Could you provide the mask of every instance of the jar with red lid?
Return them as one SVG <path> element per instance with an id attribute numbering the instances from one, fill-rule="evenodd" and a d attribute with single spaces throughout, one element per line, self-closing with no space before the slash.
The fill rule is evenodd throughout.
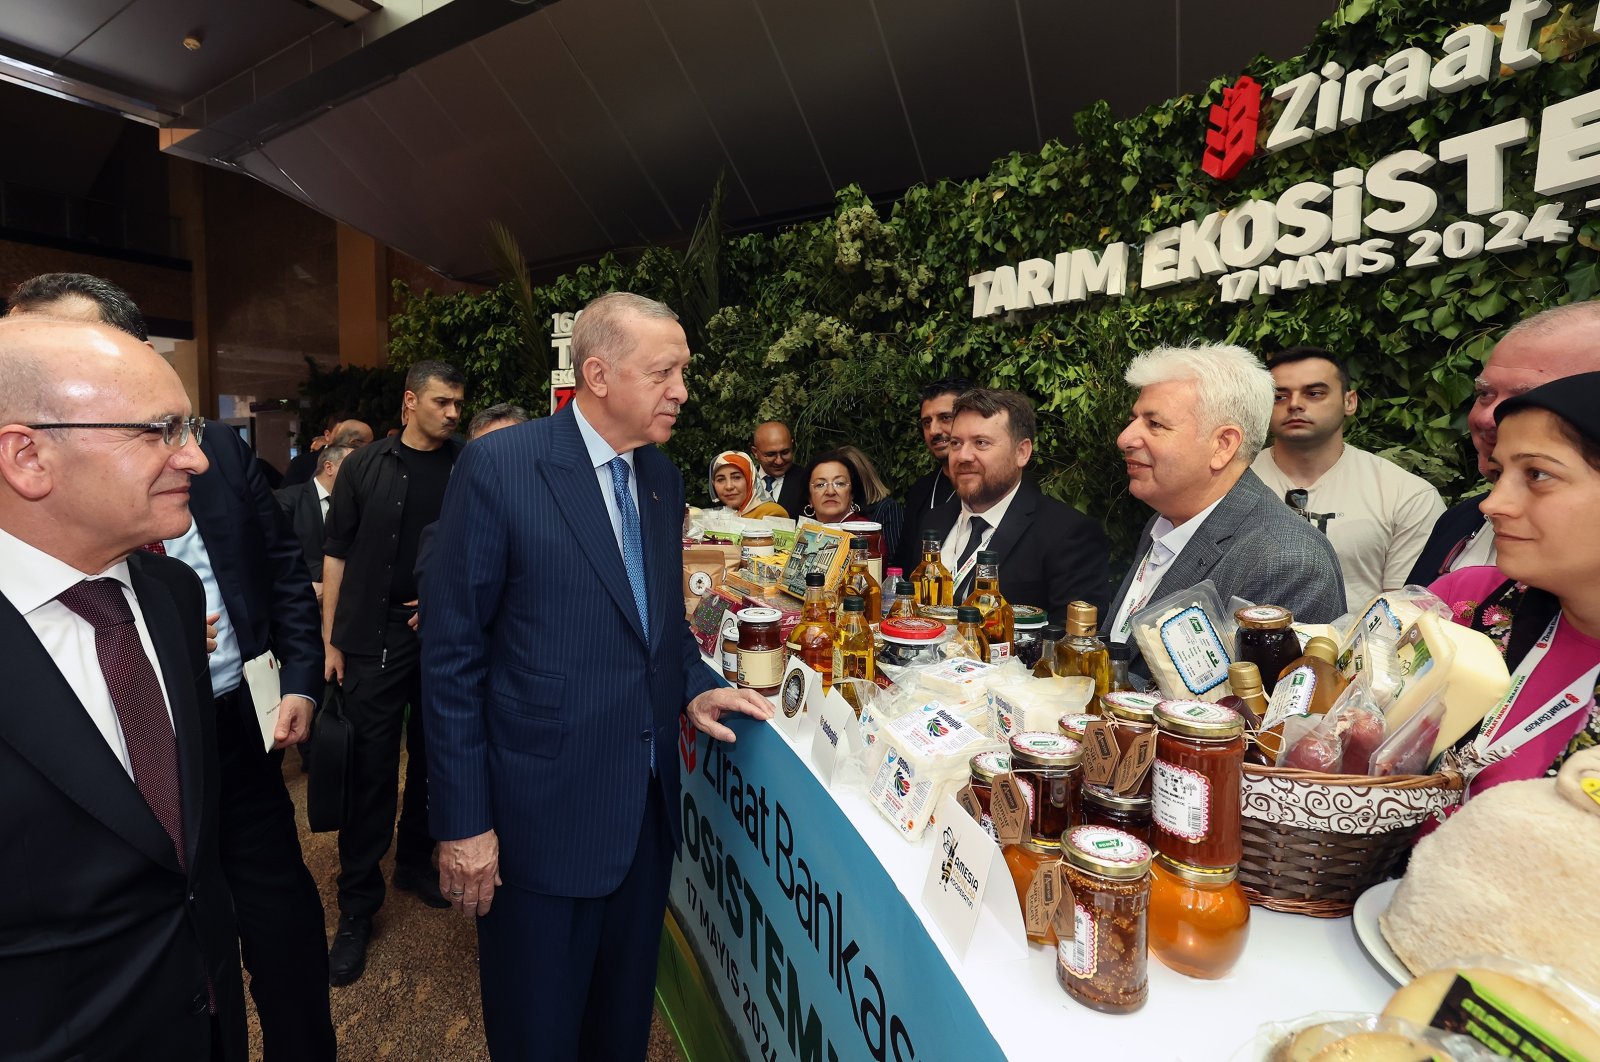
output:
<path id="1" fill-rule="evenodd" d="M 1166 966 L 1190 977 L 1214 980 L 1225 976 L 1233 969 L 1247 944 L 1249 927 L 1249 904 L 1237 877 L 1237 867 L 1210 868 L 1196 867 L 1159 853 L 1153 861 L 1148 929 L 1150 951 Z"/>
<path id="2" fill-rule="evenodd" d="M 979 822 L 991 837 L 998 840 L 998 835 L 991 816 L 991 805 L 994 779 L 998 775 L 1011 769 L 1010 757 L 1005 753 L 995 749 L 974 755 L 969 762 L 970 788 L 982 810 Z"/>
<path id="3" fill-rule="evenodd" d="M 879 663 L 900 667 L 939 663 L 942 659 L 939 647 L 952 638 L 954 632 L 939 621 L 921 617 L 886 618 L 878 626 L 883 645 L 878 652 Z"/>
<path id="4" fill-rule="evenodd" d="M 747 608 L 738 611 L 739 637 L 737 657 L 738 671 L 738 685 L 760 694 L 770 696 L 776 694 L 781 686 L 784 667 L 781 627 L 782 613 L 774 608 Z"/>
<path id="5" fill-rule="evenodd" d="M 1294 616 L 1288 609 L 1275 605 L 1256 605 L 1238 609 L 1235 613 L 1237 624 L 1235 661 L 1255 663 L 1259 669 L 1265 694 L 1270 696 L 1279 675 L 1291 664 L 1298 660 L 1302 653 L 1299 637 L 1292 628 Z"/>
<path id="6" fill-rule="evenodd" d="M 1148 844 L 1153 844 L 1152 798 L 1136 794 L 1119 794 L 1106 787 L 1086 784 L 1080 789 L 1080 819 L 1083 825 L 1097 825 L 1121 830 Z"/>
<path id="7" fill-rule="evenodd" d="M 1081 784 L 1082 744 L 1066 736 L 1039 731 L 1022 731 L 1010 737 L 1012 771 L 1029 803 L 1030 817 L 1030 834 L 1036 843 L 1052 848 L 1058 845 L 1061 835 L 1077 823 L 1078 790 Z"/>
<path id="8" fill-rule="evenodd" d="M 1143 1006 L 1148 996 L 1147 923 L 1151 884 L 1150 874 L 1151 850 L 1147 844 L 1121 831 L 1086 824 L 1071 831 L 1061 841 L 1062 859 L 1074 900 L 1074 936 L 1058 943 L 1056 969 L 1058 983 L 1076 1001 L 1095 1010 L 1111 1013 L 1129 1013 Z"/>
<path id="9" fill-rule="evenodd" d="M 1244 722 L 1236 711 L 1207 701 L 1167 700 L 1157 706 L 1158 741 L 1152 770 L 1155 846 L 1161 853 L 1194 866 L 1214 868 L 1238 865 L 1241 857 L 1241 796 L 1244 749 Z"/>

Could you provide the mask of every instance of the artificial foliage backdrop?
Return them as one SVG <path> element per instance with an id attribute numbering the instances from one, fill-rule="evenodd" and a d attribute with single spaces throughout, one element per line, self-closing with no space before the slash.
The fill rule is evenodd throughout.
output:
<path id="1" fill-rule="evenodd" d="M 1150 292 L 1138 290 L 1137 254 L 1127 295 L 974 319 L 967 276 L 1005 264 L 1125 239 L 1136 251 L 1149 233 L 1254 198 L 1276 199 L 1286 188 L 1411 147 L 1434 154 L 1440 140 L 1522 115 L 1535 125 L 1533 140 L 1507 151 L 1508 207 L 1530 213 L 1540 109 L 1597 87 L 1594 9 L 1563 8 L 1541 21 L 1541 65 L 1365 122 L 1274 154 L 1258 153 L 1232 182 L 1215 181 L 1200 168 L 1209 108 L 1242 72 L 1270 89 L 1334 59 L 1348 69 L 1373 63 L 1413 44 L 1437 56 L 1439 41 L 1462 24 L 1497 24 L 1504 3 L 1350 0 L 1318 32 L 1303 55 L 1223 72 L 1209 85 L 1119 122 L 1102 101 L 1076 116 L 1077 141 L 1001 158 L 984 177 L 915 187 L 888 207 L 876 206 L 855 186 L 840 190 L 833 215 L 777 232 L 722 238 L 715 230 L 717 195 L 688 255 L 655 248 L 626 260 L 612 255 L 532 291 L 520 306 L 510 282 L 484 294 L 411 295 L 391 324 L 393 369 L 430 356 L 455 362 L 469 373 L 469 407 L 514 399 L 537 412 L 546 408 L 549 317 L 613 289 L 661 297 L 683 310 L 694 348 L 690 403 L 667 450 L 684 472 L 692 502 L 700 501 L 708 454 L 748 443 L 752 426 L 769 417 L 793 424 L 801 456 L 849 441 L 865 449 L 890 485 L 902 489 L 929 467 L 916 426 L 918 384 L 950 373 L 1025 391 L 1041 409 L 1035 469 L 1045 489 L 1103 522 L 1124 559 L 1148 511 L 1128 495 L 1115 439 L 1133 398 L 1121 376 L 1131 355 L 1157 345 L 1199 340 L 1235 342 L 1260 352 L 1299 342 L 1324 346 L 1347 356 L 1363 401 L 1346 437 L 1414 469 L 1454 498 L 1479 486 L 1464 428 L 1475 373 L 1506 326 L 1541 308 L 1596 295 L 1599 225 L 1585 214 L 1583 188 L 1559 200 L 1576 231 L 1567 243 L 1537 243 L 1515 252 L 1224 303 L 1213 279 Z M 1441 193 L 1435 230 L 1465 215 L 1462 178 L 1441 165 L 1420 178 Z M 317 415 L 360 383 L 336 374 L 315 377 L 308 389 Z"/>

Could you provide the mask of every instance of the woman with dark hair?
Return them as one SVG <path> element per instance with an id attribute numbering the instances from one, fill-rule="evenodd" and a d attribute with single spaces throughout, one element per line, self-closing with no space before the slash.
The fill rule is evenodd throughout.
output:
<path id="1" fill-rule="evenodd" d="M 860 508 L 857 492 L 860 476 L 853 462 L 837 449 L 817 456 L 807 469 L 805 479 L 809 500 L 801 514 L 824 524 L 834 524 L 853 518 Z"/>
<path id="2" fill-rule="evenodd" d="M 891 495 L 868 456 L 852 444 L 837 448 L 853 464 L 860 476 L 860 482 L 856 500 L 861 510 L 861 518 L 879 523 L 882 529 L 884 558 L 891 558 L 897 555 L 897 549 L 905 519 L 905 509 L 902 503 Z"/>
<path id="3" fill-rule="evenodd" d="M 1497 565 L 1463 568 L 1436 581 L 1430 589 L 1451 607 L 1456 621 L 1493 637 L 1514 675 L 1510 693 L 1465 740 L 1490 763 L 1472 780 L 1471 793 L 1503 782 L 1551 775 L 1571 754 L 1600 743 L 1600 721 L 1595 698 L 1600 669 L 1600 485 L 1600 373 L 1584 373 L 1544 385 L 1502 402 L 1495 412 L 1497 428 L 1489 475 L 1495 487 L 1479 506 L 1494 528 Z"/>

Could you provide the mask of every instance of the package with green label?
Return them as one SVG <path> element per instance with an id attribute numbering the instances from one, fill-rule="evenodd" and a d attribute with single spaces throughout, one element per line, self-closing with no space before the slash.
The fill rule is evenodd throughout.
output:
<path id="1" fill-rule="evenodd" d="M 1131 616 L 1131 629 L 1150 675 L 1167 698 L 1217 701 L 1228 694 L 1227 674 L 1231 659 L 1229 648 L 1234 642 L 1235 624 L 1222 605 L 1213 583 L 1207 580 L 1152 601 Z"/>

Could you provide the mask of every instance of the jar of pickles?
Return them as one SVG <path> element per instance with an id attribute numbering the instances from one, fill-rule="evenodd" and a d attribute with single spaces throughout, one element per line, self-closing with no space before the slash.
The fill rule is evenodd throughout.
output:
<path id="1" fill-rule="evenodd" d="M 1237 877 L 1237 867 L 1213 868 L 1196 867 L 1158 853 L 1152 865 L 1148 934 L 1149 949 L 1161 962 L 1180 973 L 1196 978 L 1217 979 L 1227 975 L 1239 960 L 1248 939 L 1249 905 Z"/>
<path id="2" fill-rule="evenodd" d="M 1063 833 L 1077 823 L 1078 790 L 1081 784 L 1082 744 L 1063 735 L 1037 731 L 1023 731 L 1010 737 L 1012 771 L 1029 802 L 1031 836 L 1047 846 L 1055 847 Z"/>
<path id="3" fill-rule="evenodd" d="M 970 787 L 982 811 L 979 822 L 992 838 L 999 839 L 991 815 L 991 805 L 994 777 L 1011 769 L 1010 756 L 995 749 L 974 755 L 969 762 Z"/>
<path id="4" fill-rule="evenodd" d="M 1044 635 L 1048 621 L 1046 612 L 1038 606 L 1013 604 L 1014 626 L 1013 645 L 1014 653 L 1024 666 L 1031 671 L 1038 663 L 1045 647 Z"/>
<path id="5" fill-rule="evenodd" d="M 1156 732 L 1155 709 L 1162 699 L 1153 695 L 1131 691 L 1113 691 L 1106 693 L 1101 699 L 1102 713 L 1114 723 L 1113 735 L 1119 748 L 1119 755 L 1127 755 L 1138 737 Z M 1147 770 L 1136 791 L 1139 796 L 1149 797 L 1152 793 L 1152 773 Z"/>
<path id="6" fill-rule="evenodd" d="M 1058 942 L 1056 970 L 1058 984 L 1079 1003 L 1106 1013 L 1127 1013 L 1143 1007 L 1148 995 L 1147 924 L 1151 887 L 1149 845 L 1119 830 L 1087 825 L 1075 828 L 1062 838 L 1062 856 L 1074 901 L 1073 940 Z"/>
<path id="7" fill-rule="evenodd" d="M 1166 855 L 1194 866 L 1213 868 L 1236 866 L 1241 858 L 1241 795 L 1244 748 L 1244 722 L 1234 710 L 1204 701 L 1170 700 L 1159 703 L 1156 713 L 1159 734 L 1153 768 L 1153 816 L 1156 848 Z"/>
<path id="8" fill-rule="evenodd" d="M 1152 798 L 1133 794 L 1121 795 L 1109 788 L 1084 784 L 1080 792 L 1080 819 L 1083 825 L 1097 825 L 1121 830 L 1148 844 L 1153 844 L 1152 811 Z"/>

